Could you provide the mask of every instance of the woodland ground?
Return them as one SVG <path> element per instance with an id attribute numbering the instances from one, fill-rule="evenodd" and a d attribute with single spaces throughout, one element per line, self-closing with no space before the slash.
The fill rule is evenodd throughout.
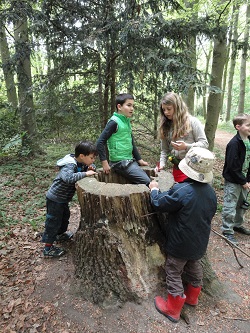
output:
<path id="1" fill-rule="evenodd" d="M 0 306 L 0 332 L 7 333 L 33 333 L 40 332 L 63 333 L 167 333 L 175 332 L 182 333 L 196 332 L 203 333 L 238 333 L 250 333 L 250 258 L 236 249 L 237 258 L 244 267 L 240 268 L 232 249 L 224 240 L 212 232 L 208 248 L 208 256 L 213 268 L 224 288 L 222 296 L 218 298 L 201 293 L 199 304 L 196 308 L 184 307 L 191 324 L 187 324 L 182 318 L 177 324 L 172 323 L 155 310 L 153 300 L 156 293 L 150 296 L 148 300 L 140 304 L 127 303 L 121 308 L 114 310 L 103 310 L 97 306 L 85 301 L 78 295 L 74 293 L 74 266 L 72 262 L 72 250 L 74 246 L 74 239 L 67 246 L 67 255 L 58 260 L 45 260 L 42 255 L 42 245 L 35 236 L 35 232 L 30 224 L 19 223 L 1 229 L 0 242 L 1 271 L 0 276 L 1 293 Z M 217 131 L 215 153 L 223 158 L 226 144 L 233 135 L 223 131 Z M 218 159 L 216 169 L 216 190 L 220 208 L 222 203 L 222 190 L 223 180 L 220 174 L 224 163 Z M 71 216 L 70 229 L 74 232 L 77 228 L 80 215 L 78 204 L 74 203 L 71 208 Z M 250 236 L 236 234 L 242 250 L 250 254 Z M 219 209 L 212 223 L 212 228 L 220 233 L 221 216 Z M 250 213 L 247 212 L 245 225 L 250 229 Z M 0 174 L 0 185 L 4 182 Z M 13 204 L 13 210 L 17 209 Z"/>

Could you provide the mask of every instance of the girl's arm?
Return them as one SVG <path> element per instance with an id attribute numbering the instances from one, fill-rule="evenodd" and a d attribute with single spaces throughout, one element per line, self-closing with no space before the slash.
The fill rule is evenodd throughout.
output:
<path id="1" fill-rule="evenodd" d="M 160 161 L 160 165 L 158 169 L 159 170 L 163 169 L 165 167 L 168 153 L 169 153 L 169 148 L 170 150 L 169 144 L 168 144 L 166 139 L 162 139 L 161 142 L 161 146 Z"/>

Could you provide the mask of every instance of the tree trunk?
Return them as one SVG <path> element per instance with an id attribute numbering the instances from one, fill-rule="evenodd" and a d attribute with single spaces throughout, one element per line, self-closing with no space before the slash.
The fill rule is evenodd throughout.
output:
<path id="1" fill-rule="evenodd" d="M 244 113 L 245 97 L 246 76 L 246 66 L 249 43 L 248 38 L 249 40 L 249 34 L 250 14 L 250 6 L 248 3 L 247 7 L 246 16 L 246 24 L 244 34 L 244 43 L 242 51 L 241 63 L 240 70 L 240 90 L 239 99 L 238 110 L 238 114 L 243 113 Z"/>
<path id="2" fill-rule="evenodd" d="M 30 53 L 30 48 L 28 36 L 28 29 L 27 18 L 25 15 L 25 4 L 23 1 L 18 4 L 20 7 L 18 13 L 22 13 L 24 16 L 18 15 L 19 20 L 14 22 L 14 28 L 15 46 L 17 58 L 17 62 L 16 66 L 17 70 L 18 86 L 18 91 L 19 107 L 21 122 L 22 130 L 25 134 L 23 136 L 23 147 L 26 151 L 25 152 L 26 154 L 30 153 L 31 154 L 40 152 L 37 136 L 37 129 L 36 122 L 34 105 L 33 101 L 32 82 L 31 70 Z"/>
<path id="3" fill-rule="evenodd" d="M 233 24 L 233 39 L 231 43 L 231 58 L 229 68 L 228 88 L 227 89 L 227 102 L 226 117 L 225 119 L 227 123 L 230 119 L 231 110 L 232 104 L 232 94 L 233 80 L 236 62 L 237 53 L 236 44 L 238 40 L 238 29 L 239 9 L 239 5 L 235 5 L 234 7 L 233 5 L 233 13 L 234 17 Z"/>
<path id="4" fill-rule="evenodd" d="M 187 48 L 189 51 L 189 58 L 190 64 L 192 69 L 190 70 L 190 75 L 194 75 L 191 72 L 196 70 L 197 68 L 197 51 L 196 36 L 190 36 L 187 41 Z M 191 115 L 195 115 L 195 109 L 194 111 L 195 103 L 195 84 L 192 79 L 190 79 L 190 83 L 187 90 L 186 95 L 184 99 L 188 107 L 189 112 Z M 196 12 L 195 8 L 196 9 L 198 5 L 198 0 L 195 0 L 191 2 L 185 0 L 184 2 L 186 7 L 192 12 L 192 21 L 196 21 L 198 17 L 198 9 Z"/>
<path id="5" fill-rule="evenodd" d="M 222 82 L 222 86 L 221 91 L 222 89 L 221 98 L 220 115 L 220 120 L 224 119 L 223 118 L 223 110 L 224 102 L 225 90 L 227 82 L 228 70 L 229 57 L 230 53 L 230 47 L 232 36 L 232 30 L 233 26 L 231 21 L 230 26 L 228 33 L 228 42 L 226 46 L 227 50 L 226 51 L 226 57 L 224 67 Z"/>
<path id="6" fill-rule="evenodd" d="M 226 37 L 225 32 L 222 32 L 220 37 L 219 35 L 214 41 L 213 58 L 212 67 L 210 87 L 215 90 L 211 90 L 208 98 L 207 109 L 207 116 L 205 126 L 205 131 L 209 144 L 209 148 L 212 152 L 214 145 L 215 132 L 217 127 L 221 106 L 222 90 L 221 92 L 222 85 L 223 71 L 226 59 Z"/>
<path id="7" fill-rule="evenodd" d="M 3 22 L 0 22 L 0 51 L 2 62 L 2 67 L 4 75 L 5 84 L 7 92 L 8 103 L 12 106 L 14 110 L 16 110 L 18 105 L 16 89 L 14 80 L 13 71 L 12 64 L 11 66 L 10 54 L 9 50 L 5 31 L 5 26 L 4 28 Z"/>
<path id="8" fill-rule="evenodd" d="M 145 185 L 126 184 L 126 180 L 114 173 L 106 175 L 99 171 L 98 178 L 86 177 L 77 183 L 77 192 L 81 210 L 81 218 L 79 228 L 75 238 L 75 248 L 74 259 L 77 282 L 76 287 L 83 297 L 104 307 L 111 306 L 118 306 L 127 301 L 139 302 L 149 297 L 165 279 L 165 255 L 163 249 L 165 238 L 164 226 L 167 222 L 167 214 L 160 214 L 153 211 L 150 202 L 150 191 Z M 159 174 L 159 187 L 163 190 L 167 190 L 173 183 L 173 176 L 168 172 L 162 170 Z M 155 175 L 153 169 L 143 167 L 150 177 Z M 209 263 L 206 259 L 203 267 L 209 267 Z M 214 276 L 209 269 L 210 276 Z"/>
<path id="9" fill-rule="evenodd" d="M 208 78 L 207 80 L 209 73 L 208 74 L 210 59 L 211 59 L 212 49 L 212 43 L 210 40 L 208 52 L 206 55 L 206 65 L 204 78 L 203 95 L 202 101 L 203 103 L 203 118 L 206 119 L 207 115 L 207 94 Z"/>

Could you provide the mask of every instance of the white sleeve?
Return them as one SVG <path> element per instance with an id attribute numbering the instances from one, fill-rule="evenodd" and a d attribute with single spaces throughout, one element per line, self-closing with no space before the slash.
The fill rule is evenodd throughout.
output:
<path id="1" fill-rule="evenodd" d="M 169 146 L 166 139 L 162 139 L 164 140 L 161 140 L 161 147 L 160 162 L 160 166 L 163 167 L 165 166 L 167 158 L 167 155 L 169 151 Z"/>
<path id="2" fill-rule="evenodd" d="M 202 124 L 197 118 L 193 117 L 191 119 L 191 125 L 193 133 L 193 137 L 194 141 L 193 143 L 186 143 L 188 149 L 192 147 L 197 147 L 208 148 L 209 145 L 205 134 L 204 128 Z"/>

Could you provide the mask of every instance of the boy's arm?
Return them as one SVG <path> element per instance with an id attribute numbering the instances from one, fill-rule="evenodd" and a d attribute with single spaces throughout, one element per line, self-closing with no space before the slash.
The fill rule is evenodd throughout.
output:
<path id="1" fill-rule="evenodd" d="M 247 179 L 242 172 L 242 163 L 241 163 L 239 158 L 237 152 L 239 149 L 237 142 L 232 142 L 227 145 L 226 151 L 225 158 L 226 171 L 225 169 L 223 173 L 224 174 L 224 178 L 231 177 L 228 180 L 237 184 L 244 185 L 247 183 Z"/>
<path id="2" fill-rule="evenodd" d="M 106 147 L 107 141 L 111 136 L 113 134 L 117 131 L 117 124 L 114 120 L 110 120 L 106 125 L 103 131 L 97 141 L 97 149 L 99 156 L 101 163 L 102 161 L 102 166 L 105 173 L 109 173 L 110 169 L 109 162 L 108 164 L 106 153 Z"/>
<path id="3" fill-rule="evenodd" d="M 72 163 L 70 163 L 66 165 L 60 170 L 60 176 L 62 180 L 66 183 L 70 184 L 71 183 L 75 183 L 81 179 L 87 176 L 90 176 L 96 174 L 96 172 L 92 170 L 90 170 L 86 172 L 75 172 L 76 165 Z"/>
<path id="4" fill-rule="evenodd" d="M 132 144 L 133 148 L 132 152 L 133 156 L 140 166 L 147 166 L 148 164 L 147 162 L 142 159 L 138 150 L 135 144 L 134 139 L 132 134 Z"/>

